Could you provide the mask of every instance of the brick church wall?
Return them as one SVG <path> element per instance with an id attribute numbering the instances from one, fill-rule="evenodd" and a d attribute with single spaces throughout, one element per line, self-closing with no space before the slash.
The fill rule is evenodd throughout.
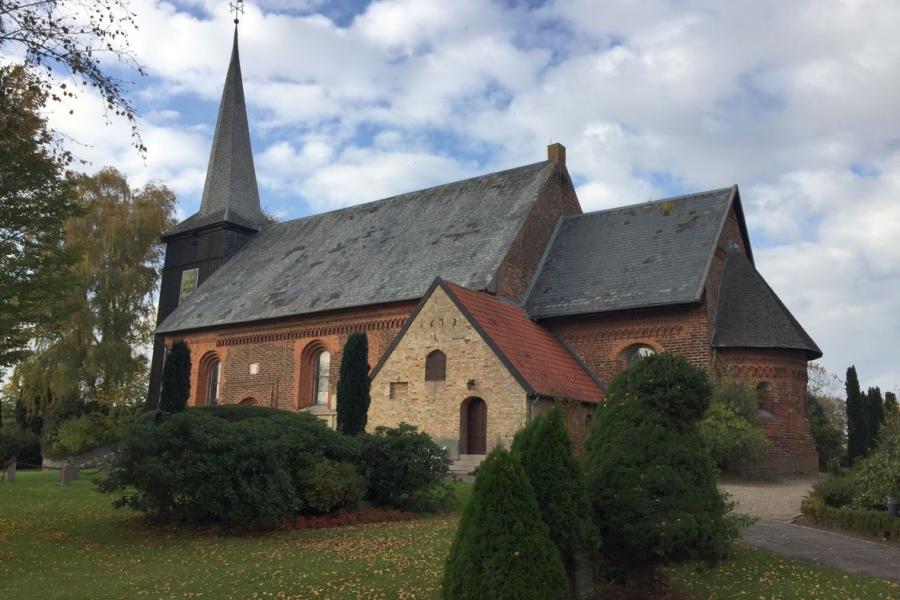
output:
<path id="1" fill-rule="evenodd" d="M 582 213 L 574 188 L 564 163 L 557 163 L 556 168 L 540 192 L 532 208 L 498 269 L 495 282 L 497 295 L 521 301 L 536 270 L 551 236 L 561 216 Z"/>
<path id="2" fill-rule="evenodd" d="M 562 318 L 545 323 L 557 335 L 565 341 L 604 382 L 610 382 L 626 365 L 628 351 L 638 345 L 647 345 L 658 352 L 667 351 L 674 352 L 685 357 L 692 363 L 705 368 L 710 366 L 709 332 L 706 308 L 701 305 L 627 311 Z"/>
<path id="3" fill-rule="evenodd" d="M 462 405 L 467 398 L 480 397 L 487 406 L 486 428 L 488 449 L 498 444 L 508 446 L 516 432 L 525 425 L 528 407 L 525 391 L 442 289 L 438 288 L 433 293 L 396 347 L 373 379 L 367 429 L 371 430 L 380 425 L 395 426 L 404 421 L 417 425 L 446 447 L 453 458 L 460 452 Z M 442 381 L 425 381 L 425 358 L 435 349 L 446 354 L 446 379 Z M 466 383 L 474 379 L 474 386 L 471 390 Z M 391 397 L 392 384 L 395 397 Z"/>
<path id="4" fill-rule="evenodd" d="M 765 383 L 767 390 L 761 393 L 760 423 L 766 436 L 773 442 L 773 448 L 763 468 L 765 472 L 775 475 L 799 473 L 816 473 L 818 468 L 817 455 L 810 431 L 806 401 L 807 373 L 807 358 L 804 352 L 785 350 L 747 349 L 719 350 L 716 354 L 716 366 L 718 371 L 743 379 L 755 388 Z"/>
<path id="5" fill-rule="evenodd" d="M 190 347 L 192 364 L 190 405 L 202 402 L 207 381 L 203 380 L 202 362 L 214 354 L 221 362 L 219 403 L 237 403 L 251 398 L 261 405 L 296 411 L 311 404 L 311 366 L 304 363 L 304 351 L 314 346 L 331 352 L 331 363 L 329 383 L 329 408 L 333 413 L 336 388 L 343 346 L 350 333 L 363 330 L 368 336 L 370 365 L 375 365 L 416 305 L 413 301 L 303 317 L 296 317 L 269 324 L 251 324 L 172 336 L 166 340 L 184 339 Z M 258 364 L 258 373 L 251 375 L 249 366 L 254 363 Z"/>

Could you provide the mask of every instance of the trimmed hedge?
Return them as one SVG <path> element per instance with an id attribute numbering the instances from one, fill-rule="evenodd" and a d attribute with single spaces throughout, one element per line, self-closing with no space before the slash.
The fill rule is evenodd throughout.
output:
<path id="1" fill-rule="evenodd" d="M 846 507 L 837 508 L 828 505 L 820 498 L 812 496 L 802 501 L 801 512 L 811 523 L 822 526 L 850 531 L 858 533 L 896 540 L 900 540 L 900 518 L 891 516 L 884 511 L 863 510 Z"/>

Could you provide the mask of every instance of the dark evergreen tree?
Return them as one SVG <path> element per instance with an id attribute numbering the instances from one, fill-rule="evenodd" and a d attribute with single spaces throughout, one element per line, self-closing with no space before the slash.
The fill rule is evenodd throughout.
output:
<path id="1" fill-rule="evenodd" d="M 846 393 L 847 428 L 848 437 L 847 448 L 847 460 L 852 463 L 856 458 L 866 455 L 868 429 L 866 423 L 866 401 L 861 391 L 855 366 L 848 367 L 845 385 Z"/>
<path id="2" fill-rule="evenodd" d="M 527 600 L 564 599 L 568 596 L 564 568 L 557 549 L 551 539 L 530 483 L 521 465 L 504 448 L 497 448 L 488 455 L 478 472 L 471 499 L 460 523 L 445 566 L 441 596 L 446 600 Z"/>
<path id="3" fill-rule="evenodd" d="M 866 437 L 867 447 L 866 445 L 867 454 L 873 450 L 877 444 L 879 433 L 884 420 L 884 403 L 881 391 L 879 387 L 870 387 L 865 397 L 866 405 L 866 423 L 867 433 Z"/>
<path id="4" fill-rule="evenodd" d="M 713 465 L 699 430 L 699 422 L 710 404 L 711 388 L 706 372 L 676 355 L 664 353 L 646 358 L 616 377 L 608 388 L 606 401 L 601 404 L 586 443 L 586 478 L 594 519 L 603 541 L 603 551 L 610 563 L 626 575 L 653 569 L 660 563 L 697 558 L 714 561 L 724 557 L 738 532 L 736 520 L 725 516 L 729 507 L 717 488 Z"/>
<path id="5" fill-rule="evenodd" d="M 349 337 L 344 347 L 340 368 L 340 373 L 337 389 L 337 431 L 350 435 L 355 435 L 364 432 L 367 420 L 367 413 L 370 402 L 370 388 L 367 338 L 365 333 L 353 333 Z"/>
<path id="6" fill-rule="evenodd" d="M 512 445 L 512 454 L 522 465 L 533 488 L 544 521 L 548 526 L 551 538 L 559 550 L 571 582 L 574 574 L 576 553 L 580 551 L 594 552 L 599 549 L 599 541 L 590 519 L 590 501 L 587 495 L 581 466 L 573 455 L 571 443 L 560 407 L 556 407 L 538 416 L 516 435 Z"/>
<path id="7" fill-rule="evenodd" d="M 898 401 L 895 392 L 886 391 L 884 399 L 884 411 L 885 415 L 897 414 L 900 410 L 900 405 L 898 405 Z"/>
<path id="8" fill-rule="evenodd" d="M 162 374 L 160 400 L 160 409 L 169 412 L 179 412 L 185 410 L 190 392 L 190 380 L 191 368 L 190 351 L 186 343 L 178 339 L 167 352 Z"/>

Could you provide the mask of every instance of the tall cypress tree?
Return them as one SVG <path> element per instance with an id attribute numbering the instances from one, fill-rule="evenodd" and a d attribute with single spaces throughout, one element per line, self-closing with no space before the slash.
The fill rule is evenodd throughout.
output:
<path id="1" fill-rule="evenodd" d="M 587 492 L 581 467 L 572 452 L 571 442 L 565 424 L 561 408 L 557 406 L 533 419 L 527 426 L 516 435 L 512 445 L 512 454 L 520 462 L 533 488 L 544 521 L 548 526 L 551 538 L 557 546 L 571 581 L 574 576 L 575 556 L 578 551 L 592 552 L 599 549 L 599 537 L 594 530 L 590 518 L 591 504 Z"/>
<path id="2" fill-rule="evenodd" d="M 879 433 L 884 420 L 884 405 L 881 391 L 879 387 L 870 387 L 866 395 L 866 421 L 867 433 L 866 440 L 867 444 L 866 449 L 868 454 L 876 445 Z"/>
<path id="3" fill-rule="evenodd" d="M 847 428 L 848 434 L 847 457 L 850 462 L 861 456 L 865 456 L 867 447 L 866 401 L 861 391 L 855 366 L 850 366 L 847 371 L 845 387 L 846 393 Z"/>
<path id="4" fill-rule="evenodd" d="M 191 368 L 190 351 L 186 343 L 178 339 L 167 352 L 162 374 L 160 400 L 160 409 L 169 412 L 179 412 L 185 410 L 190 391 L 190 380 Z"/>
<path id="5" fill-rule="evenodd" d="M 370 401 L 370 388 L 367 338 L 365 333 L 353 333 L 349 337 L 344 347 L 337 390 L 337 428 L 340 432 L 351 435 L 362 433 L 365 429 Z"/>

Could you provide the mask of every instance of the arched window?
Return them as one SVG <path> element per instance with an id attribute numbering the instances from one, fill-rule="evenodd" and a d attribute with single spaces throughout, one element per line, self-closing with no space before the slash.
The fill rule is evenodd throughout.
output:
<path id="1" fill-rule="evenodd" d="M 322 351 L 315 357 L 313 400 L 316 405 L 328 405 L 328 398 L 330 373 L 331 357 L 329 351 Z"/>
<path id="2" fill-rule="evenodd" d="M 626 363 L 629 368 L 633 367 L 639 363 L 639 361 L 646 357 L 651 356 L 656 354 L 656 351 L 652 348 L 646 345 L 638 345 L 629 349 L 626 358 Z"/>
<path id="3" fill-rule="evenodd" d="M 257 405 L 258 401 L 253 397 L 247 397 L 240 401 L 240 405 Z"/>
<path id="4" fill-rule="evenodd" d="M 589 413 L 585 415 L 585 417 L 584 422 L 586 427 L 589 428 L 591 427 L 593 420 L 593 413 Z"/>
<path id="5" fill-rule="evenodd" d="M 765 381 L 760 383 L 756 386 L 756 390 L 757 402 L 758 408 L 762 408 L 768 405 L 769 403 L 771 392 L 771 384 Z"/>
<path id="6" fill-rule="evenodd" d="M 218 404 L 218 399 L 220 379 L 220 362 L 217 358 L 210 361 L 208 368 L 207 383 L 207 393 L 206 398 L 208 406 L 214 406 Z"/>
<path id="7" fill-rule="evenodd" d="M 434 350 L 426 356 L 425 381 L 444 381 L 446 378 L 446 355 L 439 350 Z"/>

